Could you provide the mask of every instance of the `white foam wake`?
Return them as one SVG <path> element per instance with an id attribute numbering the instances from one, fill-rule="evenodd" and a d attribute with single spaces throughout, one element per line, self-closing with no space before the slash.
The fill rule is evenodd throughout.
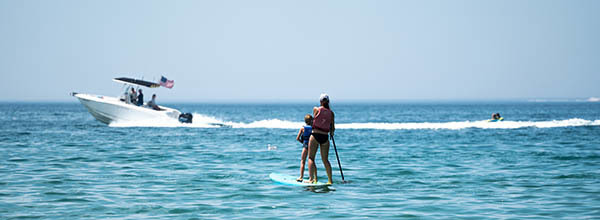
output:
<path id="1" fill-rule="evenodd" d="M 188 124 L 179 122 L 173 119 L 153 119 L 145 121 L 118 121 L 110 123 L 109 126 L 114 127 L 184 127 L 207 128 L 229 127 L 234 128 L 261 128 L 294 129 L 299 128 L 305 124 L 302 122 L 294 122 L 275 119 L 261 120 L 248 123 L 237 122 L 223 121 L 211 116 L 194 113 L 193 116 L 193 123 Z"/>
<path id="2" fill-rule="evenodd" d="M 185 127 L 208 128 L 215 128 L 224 126 L 222 121 L 210 116 L 207 116 L 200 114 L 193 113 L 193 123 L 185 124 L 187 123 L 181 123 L 177 120 L 168 118 L 156 119 L 152 119 L 140 121 L 116 121 L 109 124 L 110 127 Z"/>
<path id="3" fill-rule="evenodd" d="M 382 123 L 340 123 L 336 124 L 336 129 L 366 129 L 389 130 L 403 130 L 426 129 L 445 129 L 456 130 L 470 128 L 493 129 L 514 129 L 528 127 L 546 128 L 580 126 L 600 126 L 600 120 L 587 120 L 576 118 L 571 119 L 546 121 L 515 121 L 487 122 L 487 120 L 477 121 L 438 122 Z M 305 124 L 302 122 L 297 122 L 274 119 L 261 120 L 248 123 L 224 121 L 214 117 L 193 113 L 193 123 L 189 124 L 184 124 L 174 120 L 166 120 L 162 121 L 158 120 L 129 122 L 114 122 L 109 125 L 112 127 L 184 127 L 207 128 L 229 127 L 234 128 L 260 128 L 283 129 L 297 129 Z"/>
<path id="4" fill-rule="evenodd" d="M 479 121 L 448 122 L 434 123 L 429 122 L 415 123 L 358 123 L 342 124 L 336 125 L 336 128 L 347 129 L 374 129 L 397 130 L 404 129 L 408 130 L 415 129 L 445 129 L 456 130 L 468 128 L 495 129 L 514 129 L 526 127 L 551 128 L 556 127 L 585 126 L 600 126 L 600 120 L 591 121 L 582 119 L 575 118 L 573 119 L 546 121 L 539 121 L 535 122 L 531 121 L 514 121 L 488 122 L 487 120 Z"/>

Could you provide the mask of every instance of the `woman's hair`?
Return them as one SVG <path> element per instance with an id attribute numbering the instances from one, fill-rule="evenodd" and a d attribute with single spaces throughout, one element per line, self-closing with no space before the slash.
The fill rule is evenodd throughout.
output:
<path id="1" fill-rule="evenodd" d="M 312 125 L 313 118 L 312 115 L 308 114 L 306 115 L 305 115 L 304 119 L 306 124 L 308 125 Z"/>
<path id="2" fill-rule="evenodd" d="M 330 110 L 331 110 L 329 105 L 329 101 L 327 100 L 325 100 L 321 102 L 322 106 Z"/>

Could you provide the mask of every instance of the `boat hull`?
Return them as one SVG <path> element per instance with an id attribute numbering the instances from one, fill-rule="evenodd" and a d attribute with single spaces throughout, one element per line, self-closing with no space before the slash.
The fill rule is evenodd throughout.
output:
<path id="1" fill-rule="evenodd" d="M 147 107 L 132 105 L 134 104 L 128 104 L 114 97 L 102 96 L 95 95 L 74 93 L 73 95 L 82 103 L 94 118 L 103 123 L 108 124 L 115 122 L 131 122 L 163 120 L 175 120 L 177 121 L 182 112 L 171 108 L 160 106 L 161 111 L 157 111 Z"/>

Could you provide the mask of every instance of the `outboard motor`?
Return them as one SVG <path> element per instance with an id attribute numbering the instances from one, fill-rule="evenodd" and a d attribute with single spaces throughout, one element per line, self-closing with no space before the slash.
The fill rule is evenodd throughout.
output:
<path id="1" fill-rule="evenodd" d="M 179 115 L 179 118 L 178 118 L 181 123 L 192 123 L 192 121 L 193 115 L 190 113 L 183 113 Z"/>

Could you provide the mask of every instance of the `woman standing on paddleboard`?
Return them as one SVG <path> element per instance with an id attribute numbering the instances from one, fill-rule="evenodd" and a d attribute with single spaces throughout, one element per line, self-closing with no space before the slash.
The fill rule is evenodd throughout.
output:
<path id="1" fill-rule="evenodd" d="M 309 182 L 317 183 L 317 173 L 316 166 L 314 161 L 317 149 L 321 146 L 321 157 L 327 173 L 328 179 L 328 184 L 332 184 L 332 171 L 330 163 L 328 159 L 329 149 L 330 145 L 328 132 L 333 138 L 335 129 L 334 122 L 334 114 L 329 105 L 329 98 L 327 94 L 321 94 L 320 99 L 320 107 L 314 107 L 313 112 L 314 117 L 312 133 L 309 140 L 309 158 L 308 162 L 309 168 Z"/>

